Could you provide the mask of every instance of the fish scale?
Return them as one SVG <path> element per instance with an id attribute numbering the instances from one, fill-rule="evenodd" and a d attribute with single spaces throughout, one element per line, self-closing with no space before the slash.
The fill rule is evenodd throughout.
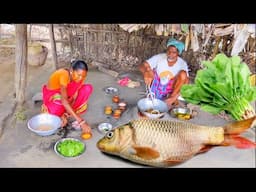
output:
<path id="1" fill-rule="evenodd" d="M 159 162 L 163 161 L 173 156 L 173 161 L 178 161 L 186 159 L 196 152 L 198 152 L 202 147 L 202 145 L 208 138 L 207 134 L 201 134 L 200 140 L 196 139 L 198 134 L 202 133 L 202 128 L 197 125 L 190 124 L 183 122 L 164 120 L 142 119 L 144 120 L 135 120 L 130 123 L 133 128 L 135 133 L 135 143 L 140 146 L 146 146 L 151 147 L 161 152 L 161 156 L 156 160 Z M 203 129 L 205 133 L 211 134 L 214 129 L 204 127 Z"/>
<path id="2" fill-rule="evenodd" d="M 126 124 L 122 125 L 107 133 L 103 138 L 98 141 L 97 146 L 102 152 L 113 154 L 137 163 L 159 167 L 164 167 L 183 162 L 191 158 L 198 153 L 208 151 L 212 145 L 212 147 L 220 145 L 225 146 L 234 145 L 238 148 L 256 148 L 256 143 L 250 141 L 238 136 L 240 134 L 252 126 L 256 125 L 256 116 L 245 120 L 236 122 L 235 122 L 222 126 L 215 126 L 217 127 L 198 125 L 180 121 L 176 121 L 156 119 L 141 119 L 133 120 Z"/>
<path id="3" fill-rule="evenodd" d="M 141 158 L 124 150 L 124 154 L 119 154 L 124 157 L 140 163 L 144 163 L 149 164 L 155 166 L 164 166 L 166 160 L 168 159 L 171 161 L 176 162 L 183 161 L 189 158 L 196 153 L 201 149 L 203 144 L 208 140 L 208 134 L 212 134 L 213 129 L 206 127 L 202 127 L 197 125 L 189 124 L 185 122 L 173 121 L 168 120 L 148 119 L 143 119 L 141 120 L 135 120 L 130 123 L 132 128 L 134 132 L 134 143 L 139 146 L 151 147 L 156 150 L 161 154 L 157 159 L 147 160 Z"/>

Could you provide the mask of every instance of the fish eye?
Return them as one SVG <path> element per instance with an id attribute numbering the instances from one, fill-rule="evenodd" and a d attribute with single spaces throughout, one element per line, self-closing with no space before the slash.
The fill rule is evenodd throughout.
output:
<path id="1" fill-rule="evenodd" d="M 113 131 L 108 132 L 106 133 L 106 137 L 110 139 L 111 138 L 112 138 L 114 134 Z"/>

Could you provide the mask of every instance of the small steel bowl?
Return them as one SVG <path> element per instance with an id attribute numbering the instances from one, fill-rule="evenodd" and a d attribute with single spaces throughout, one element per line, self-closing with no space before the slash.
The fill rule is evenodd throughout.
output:
<path id="1" fill-rule="evenodd" d="M 79 157 L 84 153 L 86 148 L 85 143 L 84 144 L 81 140 L 74 138 L 65 138 L 61 139 L 55 143 L 54 148 L 55 153 L 59 156 L 63 158 L 70 159 L 78 158 Z M 81 143 L 83 145 L 83 149 L 80 153 L 75 156 L 66 156 L 60 153 L 60 151 L 58 149 L 59 144 L 60 144 L 65 141 L 75 141 Z"/>
<path id="2" fill-rule="evenodd" d="M 175 107 L 177 108 L 173 108 L 170 113 L 172 117 L 173 117 L 183 120 L 189 120 L 191 117 L 191 112 L 189 108 L 183 107 Z"/>
<path id="3" fill-rule="evenodd" d="M 119 95 L 119 89 L 114 87 L 108 86 L 110 87 L 107 87 L 103 88 L 104 92 L 109 95 Z"/>
<path id="4" fill-rule="evenodd" d="M 113 128 L 112 124 L 104 122 L 105 123 L 101 123 L 98 125 L 98 129 L 101 133 L 105 134 L 113 129 Z"/>

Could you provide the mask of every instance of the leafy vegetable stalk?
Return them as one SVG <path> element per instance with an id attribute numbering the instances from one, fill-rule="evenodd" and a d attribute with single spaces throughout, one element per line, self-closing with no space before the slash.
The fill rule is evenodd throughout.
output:
<path id="1" fill-rule="evenodd" d="M 232 105 L 228 106 L 229 107 L 226 111 L 230 112 L 231 115 L 234 119 L 239 120 L 245 119 L 255 115 L 255 112 L 253 108 L 248 101 L 244 98 L 240 98 L 235 101 L 236 103 Z"/>
<path id="2" fill-rule="evenodd" d="M 250 71 L 248 67 L 245 63 L 241 63 L 241 60 L 239 56 L 234 56 L 229 58 L 223 54 L 219 54 L 211 61 L 203 61 L 205 68 L 197 72 L 194 84 L 183 85 L 181 89 L 181 95 L 187 102 L 195 104 L 200 105 L 201 109 L 205 111 L 213 114 L 217 114 L 223 111 L 231 115 L 234 119 L 239 120 L 248 118 L 255 115 L 255 112 L 253 108 L 250 103 L 256 99 L 256 87 L 251 86 L 250 81 Z"/>

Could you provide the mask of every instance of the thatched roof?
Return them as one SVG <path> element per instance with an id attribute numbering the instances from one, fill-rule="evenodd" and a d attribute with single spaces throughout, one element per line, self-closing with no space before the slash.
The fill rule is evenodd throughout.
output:
<path id="1" fill-rule="evenodd" d="M 182 39 L 184 35 L 185 43 L 185 50 L 191 48 L 194 52 L 199 51 L 200 47 L 205 48 L 210 38 L 213 37 L 216 39 L 215 44 L 218 46 L 223 46 L 224 42 L 224 36 L 230 36 L 228 43 L 232 43 L 231 55 L 237 55 L 244 49 L 247 42 L 249 38 L 255 38 L 255 32 L 256 24 L 118 24 L 122 29 L 130 33 L 142 29 L 151 28 L 155 31 L 156 35 L 167 36 L 180 35 L 180 39 Z M 251 50 L 255 50 L 255 43 L 253 43 L 252 47 L 248 48 Z"/>

